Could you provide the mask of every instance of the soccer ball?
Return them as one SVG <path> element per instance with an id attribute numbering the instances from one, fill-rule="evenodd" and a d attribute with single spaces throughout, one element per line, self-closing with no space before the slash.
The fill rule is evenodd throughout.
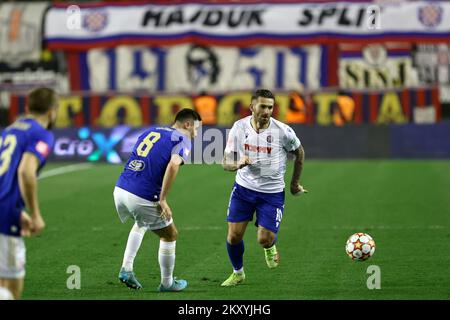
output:
<path id="1" fill-rule="evenodd" d="M 361 261 L 366 260 L 374 254 L 375 248 L 375 243 L 372 237 L 365 233 L 356 233 L 351 235 L 347 241 L 345 248 L 347 254 L 352 260 Z"/>

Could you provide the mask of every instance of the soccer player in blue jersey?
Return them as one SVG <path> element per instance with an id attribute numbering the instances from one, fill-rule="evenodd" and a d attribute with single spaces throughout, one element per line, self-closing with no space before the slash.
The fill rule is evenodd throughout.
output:
<path id="1" fill-rule="evenodd" d="M 275 102 L 274 95 L 269 90 L 261 89 L 255 91 L 251 99 L 250 108 L 253 114 L 235 122 L 229 134 L 224 154 L 223 166 L 226 171 L 236 171 L 236 177 L 230 199 L 227 216 L 228 226 L 227 242 L 226 242 L 229 258 L 233 267 L 233 273 L 223 282 L 221 286 L 234 286 L 243 282 L 245 278 L 243 261 L 244 249 L 243 237 L 248 223 L 256 212 L 257 239 L 260 244 L 264 249 L 266 263 L 270 269 L 279 265 L 279 254 L 275 243 L 284 211 L 285 186 L 284 177 L 286 169 L 286 161 L 290 152 L 294 158 L 294 170 L 289 189 L 294 196 L 307 192 L 299 183 L 304 160 L 304 151 L 300 141 L 293 130 L 287 125 L 271 117 Z"/>
<path id="2" fill-rule="evenodd" d="M 191 140 L 197 135 L 197 131 L 201 123 L 201 117 L 197 112 L 191 109 L 183 109 L 176 114 L 174 125 L 170 127 L 158 126 L 152 127 L 144 132 L 139 138 L 116 184 L 114 191 L 114 198 L 116 209 L 122 222 L 126 221 L 130 216 L 135 222 L 129 235 L 119 276 L 119 280 L 129 287 L 135 289 L 142 288 L 133 271 L 133 263 L 146 231 L 151 229 L 160 239 L 158 259 L 161 273 L 161 282 L 158 288 L 159 292 L 174 292 L 183 290 L 187 285 L 187 280 L 173 278 L 173 271 L 175 263 L 175 251 L 177 232 L 172 216 L 172 211 L 167 201 L 169 190 L 177 175 L 179 168 L 188 158 L 191 148 Z"/>
<path id="3" fill-rule="evenodd" d="M 53 134 L 49 131 L 56 121 L 58 100 L 56 93 L 52 89 L 44 88 L 39 88 L 32 91 L 28 97 L 28 113 L 26 117 L 20 118 L 4 130 L 0 137 L 0 286 L 8 289 L 15 299 L 20 299 L 23 290 L 25 273 L 25 247 L 22 236 L 39 235 L 46 226 L 40 211 L 37 188 L 37 174 L 45 164 L 54 142 Z M 28 213 L 23 209 L 27 209 Z"/>

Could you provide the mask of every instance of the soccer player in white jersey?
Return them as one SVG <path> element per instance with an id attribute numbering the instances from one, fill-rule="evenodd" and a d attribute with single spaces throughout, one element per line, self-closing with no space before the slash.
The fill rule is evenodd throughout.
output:
<path id="1" fill-rule="evenodd" d="M 256 211 L 257 240 L 264 249 L 266 263 L 270 269 L 277 267 L 279 262 L 279 255 L 275 244 L 284 209 L 284 177 L 288 153 L 292 153 L 295 157 L 294 164 L 294 170 L 290 185 L 290 194 L 297 195 L 307 192 L 299 183 L 304 160 L 304 151 L 300 141 L 293 130 L 287 125 L 271 117 L 275 102 L 274 96 L 269 90 L 259 89 L 252 95 L 250 108 L 253 114 L 235 122 L 229 134 L 224 154 L 223 166 L 226 171 L 237 171 L 235 183 L 232 190 L 227 215 L 228 226 L 227 247 L 229 258 L 233 267 L 233 272 L 228 279 L 223 282 L 221 286 L 236 286 L 245 280 L 243 261 L 244 247 L 243 238 L 248 222 L 253 220 L 253 215 Z"/>

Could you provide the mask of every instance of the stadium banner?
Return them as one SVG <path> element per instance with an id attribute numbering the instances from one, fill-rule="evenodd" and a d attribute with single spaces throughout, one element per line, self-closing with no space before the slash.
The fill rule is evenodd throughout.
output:
<path id="1" fill-rule="evenodd" d="M 144 128 L 134 129 L 128 126 L 119 126 L 109 129 L 94 129 L 89 127 L 85 127 L 77 129 L 58 129 L 54 130 L 55 140 L 53 151 L 50 156 L 50 160 L 57 161 L 94 162 L 105 161 L 112 163 L 121 163 L 126 160 L 131 152 L 135 142 L 141 133 L 145 130 Z"/>
<path id="2" fill-rule="evenodd" d="M 450 2 L 412 1 L 399 4 L 393 3 L 348 3 L 344 2 L 330 3 L 291 3 L 211 4 L 191 3 L 174 5 L 98 4 L 81 6 L 71 5 L 63 5 L 53 6 L 46 14 L 44 38 L 49 49 L 81 50 L 122 45 L 170 45 L 184 43 L 193 43 L 211 45 L 249 46 L 259 44 L 282 45 L 296 45 L 316 43 L 325 43 L 362 42 L 367 43 L 393 41 L 410 42 L 450 42 Z"/>
<path id="3" fill-rule="evenodd" d="M 447 122 L 442 124 L 424 125 L 409 124 L 401 125 L 375 126 L 368 125 L 350 126 L 340 128 L 331 126 L 326 127 L 294 125 L 292 127 L 308 152 L 308 158 L 340 159 L 371 158 L 450 158 L 450 140 L 445 138 L 450 135 L 450 126 Z M 54 129 L 55 143 L 50 157 L 50 161 L 87 162 L 107 162 L 115 164 L 124 163 L 128 158 L 139 136 L 144 133 L 147 127 L 133 128 L 126 126 L 118 126 L 108 129 L 93 128 L 89 127 L 65 129 Z M 221 164 L 224 150 L 229 129 L 205 126 L 199 132 L 198 136 L 192 142 L 192 149 L 188 163 L 195 164 Z"/>
<path id="4" fill-rule="evenodd" d="M 20 64 L 16 64 L 5 62 L 0 62 L 0 91 L 9 92 L 23 92 L 31 90 L 35 88 L 44 86 L 53 88 L 58 92 L 70 92 L 69 78 L 66 69 L 66 63 L 62 52 L 51 52 L 45 49 L 42 53 L 43 56 L 37 61 L 26 61 Z"/>
<path id="5" fill-rule="evenodd" d="M 97 92 L 117 91 L 122 92 L 150 91 L 169 92 L 189 92 L 198 93 L 204 91 L 212 93 L 240 90 L 251 90 L 258 87 L 267 87 L 282 90 L 318 89 L 320 87 L 337 85 L 337 76 L 328 72 L 328 67 L 336 66 L 337 62 L 335 53 L 326 46 L 315 45 L 290 47 L 280 46 L 257 46 L 244 48 L 188 44 L 165 47 L 125 46 L 109 49 L 92 49 L 85 52 L 76 52 L 68 53 L 68 64 L 71 81 L 72 90 L 87 90 Z"/>
<path id="6" fill-rule="evenodd" d="M 414 64 L 411 44 L 390 42 L 392 43 L 363 45 L 357 44 L 343 44 L 339 45 L 338 58 L 338 69 L 339 87 L 346 89 L 376 89 L 374 90 L 410 87 L 415 87 L 419 86 L 418 71 Z M 423 85 L 430 85 L 430 83 L 422 84 Z"/>
<path id="7" fill-rule="evenodd" d="M 24 2 L 17 3 L 9 2 L 0 4 L 0 63 L 8 62 L 13 65 L 17 65 L 26 62 L 37 62 L 41 56 L 43 25 L 44 16 L 47 9 L 50 5 L 50 2 L 36 2 L 38 3 Z"/>
<path id="8" fill-rule="evenodd" d="M 374 124 L 437 123 L 441 118 L 441 108 L 438 88 L 413 88 L 411 89 L 396 89 L 380 91 L 321 91 L 301 93 L 295 91 L 283 92 L 275 92 L 276 102 L 274 117 L 289 124 L 310 124 L 343 126 L 347 124 L 360 124 L 367 123 Z M 123 124 L 133 127 L 138 127 L 154 124 L 171 124 L 176 113 L 181 108 L 193 108 L 199 112 L 205 125 L 213 125 L 228 127 L 236 120 L 250 114 L 249 105 L 251 98 L 251 91 L 237 91 L 218 95 L 188 95 L 184 94 L 170 95 L 159 94 L 154 96 L 144 95 L 110 94 L 112 95 L 76 94 L 61 96 L 60 105 L 56 126 L 61 128 L 91 126 L 108 128 Z M 10 123 L 25 110 L 26 98 L 20 95 L 11 95 L 9 117 Z"/>
<path id="9" fill-rule="evenodd" d="M 450 45 L 442 43 L 440 44 L 418 44 L 414 46 L 412 53 L 413 59 L 413 63 L 417 71 L 419 84 L 422 85 L 439 84 L 440 98 L 441 103 L 450 104 Z"/>

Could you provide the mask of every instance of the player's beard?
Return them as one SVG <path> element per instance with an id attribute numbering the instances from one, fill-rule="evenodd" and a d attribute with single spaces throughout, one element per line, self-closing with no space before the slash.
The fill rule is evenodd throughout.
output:
<path id="1" fill-rule="evenodd" d="M 261 117 L 258 120 L 258 125 L 260 129 L 261 129 L 265 128 L 268 124 L 270 119 L 270 117 L 267 118 Z"/>

